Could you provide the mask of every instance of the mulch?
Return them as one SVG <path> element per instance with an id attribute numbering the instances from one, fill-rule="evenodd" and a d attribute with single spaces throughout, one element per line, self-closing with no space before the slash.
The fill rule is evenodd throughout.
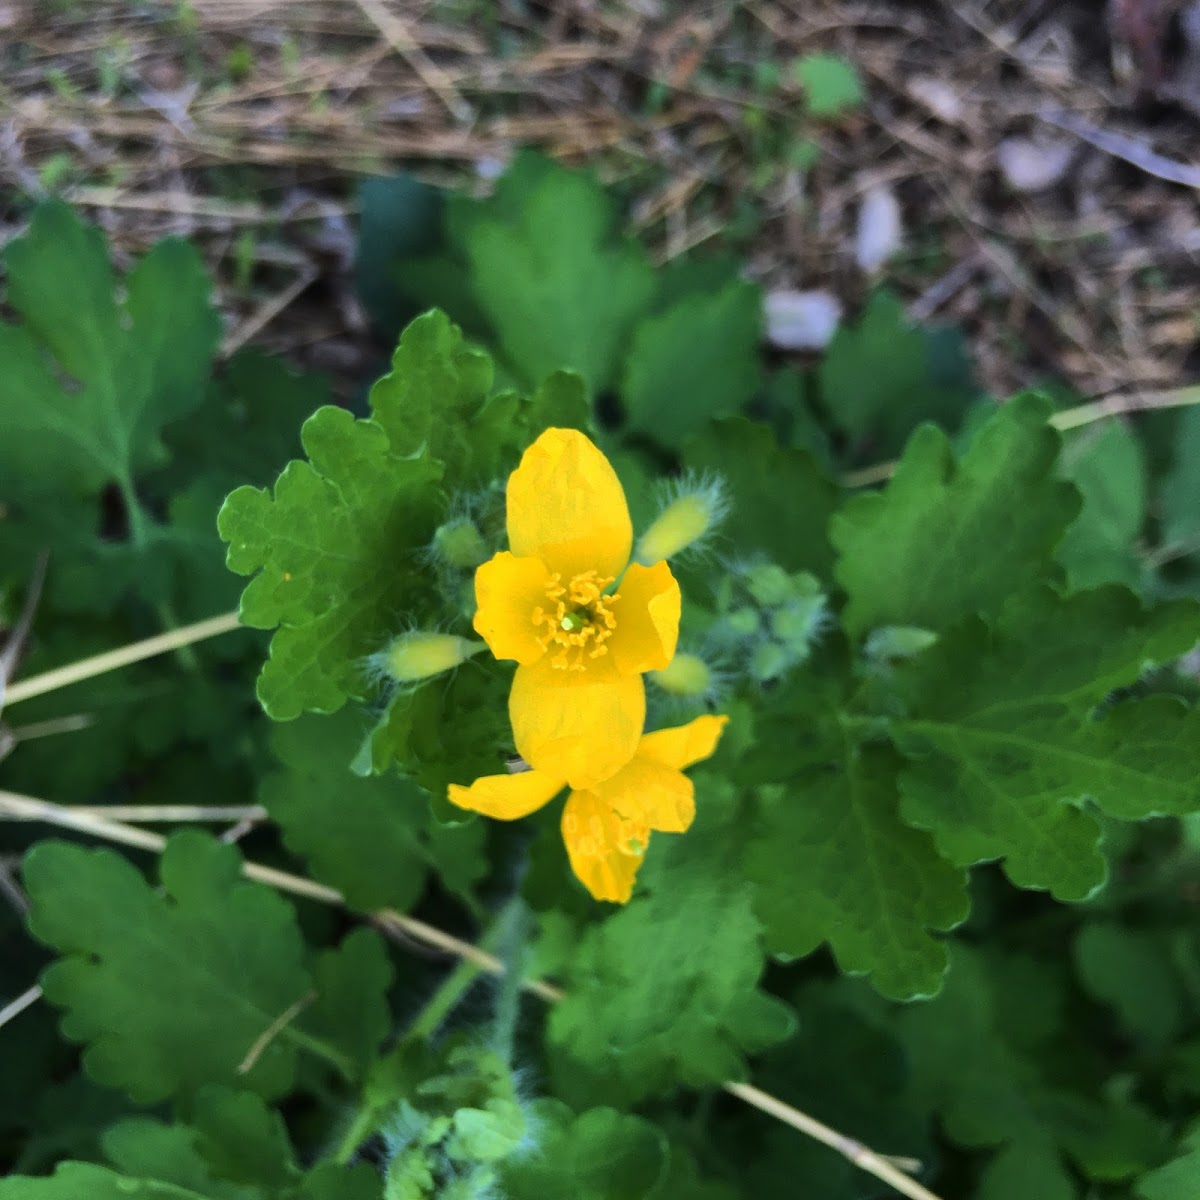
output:
<path id="1" fill-rule="evenodd" d="M 861 197 L 883 186 L 900 201 L 904 241 L 882 274 L 918 317 L 963 325 L 981 381 L 999 396 L 1054 377 L 1087 397 L 1174 387 L 1200 376 L 1200 5 L 1163 0 L 1016 0 L 909 3 L 848 0 L 749 0 L 739 5 L 464 0 L 146 0 L 142 3 L 0 0 L 0 239 L 16 234 L 32 199 L 54 191 L 71 199 L 106 229 L 123 261 L 169 232 L 194 239 L 212 266 L 230 351 L 250 340 L 332 373 L 346 390 L 378 353 L 350 284 L 357 178 L 405 168 L 432 182 L 482 191 L 518 146 L 535 145 L 567 162 L 591 165 L 630 198 L 630 226 L 662 260 L 730 243 L 768 289 L 831 289 L 852 313 L 875 282 L 854 263 L 854 232 Z M 846 55 L 864 77 L 866 106 L 832 122 L 809 119 L 790 64 L 814 51 Z M 1033 191 L 1013 187 L 1003 165 L 1013 148 L 1067 165 Z"/>

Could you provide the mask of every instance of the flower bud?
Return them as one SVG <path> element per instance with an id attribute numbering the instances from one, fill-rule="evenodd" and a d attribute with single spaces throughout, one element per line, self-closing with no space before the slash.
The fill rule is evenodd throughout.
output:
<path id="1" fill-rule="evenodd" d="M 666 668 L 651 673 L 651 677 L 656 684 L 671 694 L 686 698 L 694 698 L 707 695 L 713 683 L 713 673 L 707 664 L 700 658 L 694 655 L 685 653 L 677 653 Z"/>
<path id="2" fill-rule="evenodd" d="M 445 523 L 436 530 L 433 540 L 433 552 L 449 565 L 464 570 L 473 570 L 490 557 L 490 552 L 481 534 L 472 521 L 466 518 L 458 518 Z"/>
<path id="3" fill-rule="evenodd" d="M 868 638 L 864 647 L 864 652 L 869 659 L 884 661 L 911 658 L 937 641 L 937 635 L 931 631 L 917 627 L 903 626 L 889 626 L 875 629 Z"/>
<path id="4" fill-rule="evenodd" d="M 638 544 L 636 558 L 639 563 L 646 565 L 669 559 L 702 539 L 716 526 L 726 513 L 728 507 L 720 481 L 713 480 L 681 488 L 643 535 Z"/>
<path id="5" fill-rule="evenodd" d="M 825 630 L 829 620 L 823 595 L 819 593 L 810 597 L 792 600 L 774 611 L 771 618 L 772 634 L 793 652 L 803 657 L 807 656 L 816 637 Z"/>
<path id="6" fill-rule="evenodd" d="M 453 669 L 484 648 L 484 643 L 448 634 L 420 632 L 412 632 L 399 635 L 379 657 L 379 663 L 385 673 L 395 681 L 403 683 L 415 682 Z"/>

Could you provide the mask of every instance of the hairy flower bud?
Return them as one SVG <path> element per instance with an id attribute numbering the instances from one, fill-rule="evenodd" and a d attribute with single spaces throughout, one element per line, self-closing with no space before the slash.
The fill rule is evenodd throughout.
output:
<path id="1" fill-rule="evenodd" d="M 395 681 L 403 683 L 415 682 L 455 668 L 485 648 L 484 644 L 454 635 L 416 631 L 400 635 L 378 658 L 379 665 L 385 673 Z"/>
<path id="2" fill-rule="evenodd" d="M 433 551 L 442 560 L 450 566 L 463 570 L 473 570 L 490 557 L 490 551 L 475 524 L 469 518 L 457 518 L 443 524 L 436 530 L 433 540 Z"/>
<path id="3" fill-rule="evenodd" d="M 689 699 L 703 696 L 708 693 L 713 684 L 713 673 L 707 664 L 697 656 L 685 653 L 677 653 L 671 662 L 666 668 L 652 673 L 651 677 L 656 684 L 671 694 Z"/>
<path id="4" fill-rule="evenodd" d="M 709 481 L 682 485 L 639 541 L 636 556 L 638 562 L 648 565 L 670 558 L 700 541 L 718 524 L 728 509 L 722 485 L 716 480 Z"/>

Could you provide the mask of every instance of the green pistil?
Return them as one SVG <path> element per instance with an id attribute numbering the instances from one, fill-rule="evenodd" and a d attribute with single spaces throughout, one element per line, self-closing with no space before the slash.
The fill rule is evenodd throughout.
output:
<path id="1" fill-rule="evenodd" d="M 588 615 L 583 612 L 576 611 L 565 614 L 561 619 L 561 628 L 568 633 L 577 633 L 583 629 L 588 623 Z"/>

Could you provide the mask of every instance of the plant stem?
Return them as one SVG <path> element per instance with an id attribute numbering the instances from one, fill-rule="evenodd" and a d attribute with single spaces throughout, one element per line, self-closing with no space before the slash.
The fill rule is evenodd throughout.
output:
<path id="1" fill-rule="evenodd" d="M 237 613 L 228 613 L 169 631 L 151 638 L 91 657 L 9 685 L 4 696 L 5 707 L 69 685 L 239 628 L 240 624 Z"/>
<path id="2" fill-rule="evenodd" d="M 425 1040 L 433 1034 L 475 981 L 483 972 L 483 968 L 476 962 L 460 960 L 415 1017 L 405 1036 L 407 1040 Z"/>
<path id="3" fill-rule="evenodd" d="M 131 540 L 136 548 L 144 551 L 154 538 L 150 531 L 152 523 L 147 517 L 139 499 L 132 478 L 126 476 L 119 480 L 118 485 L 126 512 Z M 161 624 L 169 631 L 178 627 L 179 623 L 171 605 L 164 601 L 154 605 L 154 610 Z M 187 643 L 173 648 L 182 664 L 192 673 L 199 673 L 199 662 Z"/>
<path id="4" fill-rule="evenodd" d="M 504 967 L 495 1013 L 493 1035 L 493 1048 L 511 1067 L 519 1012 L 528 923 L 525 905 L 518 894 L 504 908 L 497 923 L 497 939 Z"/>

